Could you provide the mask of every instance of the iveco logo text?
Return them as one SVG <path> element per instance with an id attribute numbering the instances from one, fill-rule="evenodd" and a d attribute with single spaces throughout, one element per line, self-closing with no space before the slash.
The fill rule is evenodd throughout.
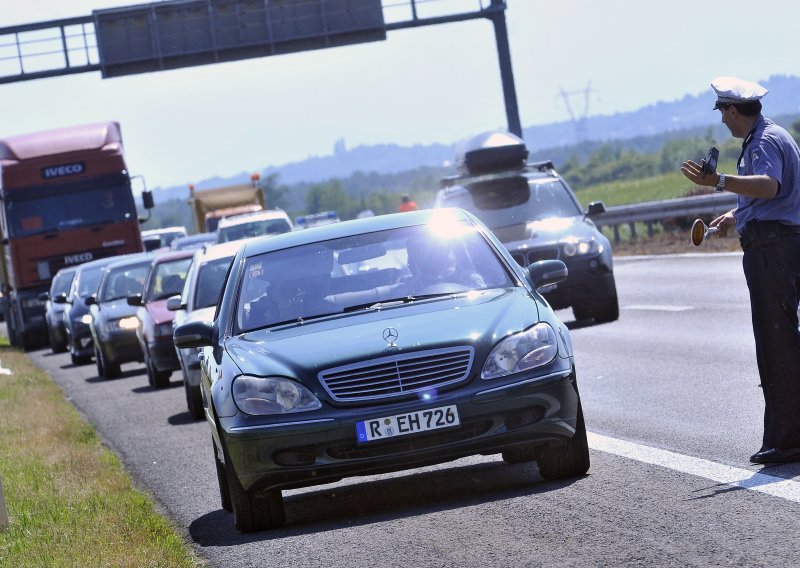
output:
<path id="1" fill-rule="evenodd" d="M 93 255 L 90 251 L 85 253 L 81 253 L 70 255 L 64 256 L 64 261 L 66 265 L 79 264 L 89 261 L 93 260 Z"/>
<path id="2" fill-rule="evenodd" d="M 49 179 L 67 176 L 78 175 L 84 173 L 86 170 L 86 164 L 83 162 L 75 162 L 77 163 L 66 164 L 42 168 L 41 172 L 44 179 Z"/>

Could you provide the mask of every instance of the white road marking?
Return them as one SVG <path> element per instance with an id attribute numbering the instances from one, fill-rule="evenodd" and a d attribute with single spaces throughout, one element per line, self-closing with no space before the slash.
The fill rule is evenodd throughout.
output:
<path id="1" fill-rule="evenodd" d="M 625 306 L 621 306 L 622 309 L 631 310 L 657 311 L 678 312 L 693 310 L 693 306 L 673 305 L 627 305 Z"/>
<path id="2" fill-rule="evenodd" d="M 711 480 L 720 483 L 751 490 L 788 500 L 800 504 L 800 482 L 755 471 L 730 466 L 665 450 L 613 438 L 590 432 L 587 432 L 590 448 L 623 457 Z"/>

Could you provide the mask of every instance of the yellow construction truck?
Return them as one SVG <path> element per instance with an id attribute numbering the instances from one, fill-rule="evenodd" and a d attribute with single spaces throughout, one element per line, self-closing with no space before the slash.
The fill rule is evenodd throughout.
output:
<path id="1" fill-rule="evenodd" d="M 202 190 L 195 189 L 193 185 L 189 184 L 190 197 L 188 202 L 191 208 L 196 230 L 198 233 L 215 232 L 220 219 L 238 214 L 259 211 L 265 209 L 265 202 L 263 194 L 258 184 L 260 177 L 257 173 L 251 175 L 251 182 L 247 184 L 242 184 Z"/>

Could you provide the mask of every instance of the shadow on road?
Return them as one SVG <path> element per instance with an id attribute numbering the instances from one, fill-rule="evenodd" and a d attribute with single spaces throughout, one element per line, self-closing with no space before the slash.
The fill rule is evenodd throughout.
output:
<path id="1" fill-rule="evenodd" d="M 188 410 L 183 412 L 170 416 L 167 420 L 170 425 L 177 426 L 192 424 L 202 421 L 204 419 L 194 419 Z"/>
<path id="2" fill-rule="evenodd" d="M 142 393 L 157 392 L 181 386 L 183 385 L 182 380 L 177 381 L 172 381 L 166 386 L 162 388 L 156 388 L 152 386 L 148 385 L 133 388 L 131 391 L 135 393 Z"/>
<path id="3" fill-rule="evenodd" d="M 93 376 L 85 379 L 87 383 L 99 383 L 121 379 L 141 376 L 143 373 L 143 369 L 139 370 L 133 370 L 123 371 L 118 377 L 112 378 L 104 378 L 97 376 Z"/>
<path id="4" fill-rule="evenodd" d="M 275 540 L 410 517 L 519 497 L 556 491 L 575 483 L 578 479 L 555 482 L 542 482 L 535 464 L 508 465 L 502 462 L 494 462 L 405 475 L 362 483 L 309 491 L 284 497 L 286 508 L 286 525 L 281 529 L 241 535 L 234 527 L 233 515 L 221 509 L 201 516 L 190 524 L 189 531 L 193 540 L 202 547 L 223 546 L 267 540 Z"/>

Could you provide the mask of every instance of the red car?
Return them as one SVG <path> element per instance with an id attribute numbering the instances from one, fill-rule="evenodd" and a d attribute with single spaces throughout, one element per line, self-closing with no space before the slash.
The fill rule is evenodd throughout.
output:
<path id="1" fill-rule="evenodd" d="M 128 304 L 139 307 L 137 314 L 140 324 L 137 330 L 137 335 L 144 357 L 149 384 L 156 388 L 163 388 L 169 385 L 169 380 L 173 371 L 181 369 L 173 342 L 173 325 L 174 313 L 166 308 L 167 299 L 181 294 L 193 258 L 194 250 L 165 253 L 154 258 L 144 284 L 143 294 L 128 295 Z"/>

